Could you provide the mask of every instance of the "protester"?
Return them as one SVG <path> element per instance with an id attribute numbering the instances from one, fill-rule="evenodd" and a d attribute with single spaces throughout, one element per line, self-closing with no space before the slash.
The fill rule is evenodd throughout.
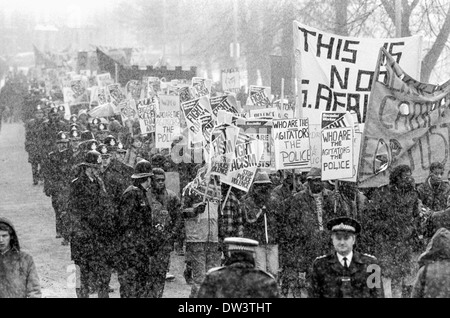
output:
<path id="1" fill-rule="evenodd" d="M 444 173 L 444 165 L 439 162 L 433 162 L 430 166 L 430 173 L 426 180 L 419 186 L 417 187 L 417 191 L 419 195 L 419 198 L 422 202 L 424 206 L 430 210 L 435 211 L 444 210 L 447 206 L 447 201 L 450 195 L 450 184 L 445 183 L 442 178 Z"/>
<path id="2" fill-rule="evenodd" d="M 416 280 L 411 295 L 412 298 L 450 298 L 450 230 L 441 227 L 434 235 L 429 242 L 425 252 L 420 255 L 418 261 L 420 268 L 416 276 Z"/>
<path id="3" fill-rule="evenodd" d="M 413 253 L 421 248 L 421 243 L 418 238 L 419 234 L 419 200 L 410 166 L 400 165 L 393 169 L 389 176 L 389 184 L 381 188 L 373 194 L 372 201 L 368 203 L 366 210 L 362 212 L 362 223 L 365 230 L 361 238 L 361 244 L 362 248 L 379 259 L 386 279 L 387 290 L 385 295 L 390 296 L 389 283 L 391 280 L 392 294 L 409 298 L 412 284 L 408 281 L 414 268 Z"/>
<path id="4" fill-rule="evenodd" d="M 320 168 L 311 168 L 307 175 L 307 185 L 305 189 L 295 194 L 291 201 L 289 212 L 283 217 L 284 241 L 284 251 L 286 251 L 283 265 L 288 273 L 288 286 L 292 284 L 292 291 L 295 297 L 300 297 L 302 288 L 306 293 L 307 285 L 311 273 L 310 268 L 317 255 L 329 253 L 332 248 L 328 234 L 325 230 L 325 225 L 327 221 L 338 216 L 345 216 L 346 212 L 339 203 L 335 204 L 333 193 L 329 190 L 325 188 L 321 179 L 322 173 Z M 286 295 L 286 289 L 282 292 Z"/>
<path id="5" fill-rule="evenodd" d="M 218 230 L 219 205 L 221 198 L 221 189 L 213 177 L 206 176 L 206 166 L 199 168 L 197 177 L 192 181 L 183 189 L 182 202 L 182 211 L 185 219 L 186 249 L 185 260 L 188 267 L 191 271 L 192 279 L 190 298 L 197 297 L 198 290 L 208 270 L 214 267 L 220 266 L 221 260 L 221 255 L 219 243 Z"/>
<path id="6" fill-rule="evenodd" d="M 280 218 L 280 212 L 270 200 L 271 181 L 267 173 L 258 169 L 251 187 L 248 193 L 242 198 L 242 209 L 245 215 L 244 230 L 244 236 L 261 242 L 256 249 L 256 267 L 268 272 L 277 278 L 279 269 L 279 255 L 278 251 Z"/>
<path id="7" fill-rule="evenodd" d="M 170 190 L 166 189 L 165 182 L 165 172 L 160 168 L 152 168 L 152 186 L 151 191 L 147 192 L 151 208 L 152 222 L 154 226 L 155 240 L 155 246 L 154 253 L 151 257 L 150 261 L 151 283 L 150 281 L 151 291 L 150 297 L 155 298 L 161 298 L 163 294 L 166 275 L 169 269 L 170 261 L 170 255 L 174 246 L 174 242 L 181 234 L 183 219 L 180 211 L 181 207 L 181 202 L 178 196 Z"/>
<path id="8" fill-rule="evenodd" d="M 0 216 L 0 298 L 41 298 L 41 289 L 38 274 L 32 256 L 25 252 L 21 251 L 18 237 L 12 222 Z"/>
<path id="9" fill-rule="evenodd" d="M 334 248 L 334 252 L 316 258 L 312 266 L 311 281 L 311 290 L 310 297 L 317 298 L 379 298 L 383 297 L 383 292 L 381 276 L 381 270 L 375 257 L 368 254 L 360 253 L 353 249 L 356 242 L 356 236 L 361 230 L 361 226 L 356 220 L 346 217 L 341 217 L 332 219 L 327 222 L 327 229 L 331 231 L 331 236 Z"/>
<path id="10" fill-rule="evenodd" d="M 197 298 L 279 298 L 278 287 L 275 278 L 267 272 L 255 267 L 255 249 L 258 245 L 257 241 L 245 238 L 237 237 L 226 237 L 224 242 L 228 256 L 224 267 L 210 269 L 200 287 Z"/>

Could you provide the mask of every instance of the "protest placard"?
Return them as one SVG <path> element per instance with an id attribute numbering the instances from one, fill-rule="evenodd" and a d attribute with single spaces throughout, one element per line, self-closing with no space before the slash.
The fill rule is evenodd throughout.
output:
<path id="1" fill-rule="evenodd" d="M 235 150 L 235 154 L 232 160 L 231 159 L 230 169 L 226 177 L 220 179 L 222 182 L 246 192 L 248 192 L 251 186 L 262 156 L 263 142 L 260 140 L 253 140 L 244 134 L 240 134 L 236 143 Z"/>
<path id="2" fill-rule="evenodd" d="M 142 82 L 138 80 L 129 80 L 125 87 L 126 95 L 126 96 L 135 100 L 137 100 L 141 98 L 142 84 Z"/>
<path id="3" fill-rule="evenodd" d="M 311 168 L 310 153 L 309 128 L 309 121 L 306 117 L 301 119 L 273 119 L 273 126 L 274 153 L 275 167 L 276 170 L 287 169 L 297 169 L 308 170 Z"/>
<path id="4" fill-rule="evenodd" d="M 212 112 L 212 113 L 216 119 L 218 114 L 219 110 L 223 110 L 232 113 L 238 114 L 240 109 L 238 107 L 236 102 L 236 98 L 234 95 L 228 94 L 227 95 L 217 96 L 210 98 L 210 104 Z"/>
<path id="5" fill-rule="evenodd" d="M 167 112 L 161 112 L 156 114 L 155 123 L 155 148 L 171 148 L 171 144 L 175 135 L 181 134 L 180 122 L 179 117 L 179 111 L 171 111 Z"/>
<path id="6" fill-rule="evenodd" d="M 225 92 L 238 92 L 240 89 L 240 74 L 238 69 L 227 69 L 221 71 L 221 76 L 222 90 Z"/>
<path id="7" fill-rule="evenodd" d="M 157 77 L 144 77 L 143 80 L 145 84 L 146 93 L 146 97 L 149 98 L 157 95 L 157 93 L 160 89 L 160 79 Z"/>
<path id="8" fill-rule="evenodd" d="M 353 110 L 357 113 L 358 123 L 364 123 L 368 109 L 369 98 L 374 71 L 378 55 L 378 48 L 384 46 L 402 67 L 410 74 L 417 77 L 420 73 L 422 49 L 422 38 L 418 36 L 398 38 L 361 38 L 341 36 L 325 32 L 315 28 L 294 21 L 293 26 L 295 57 L 295 69 L 297 89 L 302 100 L 301 116 L 310 118 L 310 124 L 320 124 L 320 112 L 325 111 L 349 111 Z"/>
<path id="9" fill-rule="evenodd" d="M 119 104 L 125 102 L 126 98 L 125 93 L 124 95 L 120 87 L 120 84 L 116 83 L 115 84 L 111 84 L 107 86 L 107 91 L 110 97 L 110 101 L 113 106 L 117 108 Z"/>
<path id="10" fill-rule="evenodd" d="M 137 113 L 136 103 L 134 99 L 130 99 L 123 103 L 121 105 L 120 112 L 122 121 L 125 127 L 129 127 L 134 121 L 139 120 L 138 111 Z"/>
<path id="11" fill-rule="evenodd" d="M 249 87 L 248 94 L 247 105 L 252 105 L 257 108 L 270 108 L 271 106 L 270 95 L 271 97 L 271 89 L 270 87 L 251 85 Z"/>
<path id="12" fill-rule="evenodd" d="M 231 161 L 234 156 L 235 147 L 238 136 L 239 136 L 240 128 L 236 126 L 230 125 L 218 125 L 212 130 L 211 135 L 210 149 L 211 161 L 210 159 L 211 173 L 212 175 L 216 175 L 222 178 L 226 177 L 230 169 L 231 165 Z"/>
<path id="13" fill-rule="evenodd" d="M 345 127 L 341 128 L 330 128 L 322 130 L 322 180 L 329 180 L 351 178 L 353 175 L 354 170 L 353 165 L 353 127 Z"/>
<path id="14" fill-rule="evenodd" d="M 260 109 L 254 109 L 249 111 L 250 115 L 250 117 L 259 118 L 264 117 L 269 118 L 273 118 L 278 119 L 279 117 L 279 115 L 278 108 L 274 107 L 270 108 Z"/>
<path id="15" fill-rule="evenodd" d="M 211 110 L 208 96 L 202 96 L 204 97 L 197 98 L 187 102 L 181 103 L 181 108 L 189 130 L 189 141 L 192 143 L 209 142 L 210 133 L 214 125 L 213 119 L 211 114 Z"/>
<path id="16" fill-rule="evenodd" d="M 255 139 L 260 140 L 264 143 L 261 144 L 263 147 L 262 152 L 263 154 L 258 166 L 263 170 L 270 171 L 275 169 L 275 164 L 271 154 L 273 152 L 272 131 L 272 120 L 267 119 L 249 118 L 245 118 L 236 116 L 233 120 L 234 124 L 240 128 L 247 135 Z"/>
<path id="17" fill-rule="evenodd" d="M 159 96 L 158 94 L 159 102 L 159 108 L 161 112 L 171 112 L 175 111 L 178 112 L 181 110 L 180 107 L 180 99 L 178 95 L 177 96 L 169 95 L 164 95 L 160 94 Z"/>
<path id="18" fill-rule="evenodd" d="M 110 73 L 104 73 L 96 75 L 97 83 L 98 86 L 100 87 L 104 87 L 108 85 L 113 83 L 113 81 L 111 77 Z"/>
<path id="19" fill-rule="evenodd" d="M 144 98 L 146 99 L 141 99 L 137 101 L 136 106 L 137 111 L 141 130 L 141 134 L 145 134 L 155 132 L 155 118 L 157 110 L 157 106 L 152 98 Z"/>
<path id="20" fill-rule="evenodd" d="M 207 96 L 210 97 L 211 91 L 212 81 L 208 79 L 199 77 L 193 77 L 192 80 L 192 86 L 195 98 L 199 98 L 203 96 Z"/>

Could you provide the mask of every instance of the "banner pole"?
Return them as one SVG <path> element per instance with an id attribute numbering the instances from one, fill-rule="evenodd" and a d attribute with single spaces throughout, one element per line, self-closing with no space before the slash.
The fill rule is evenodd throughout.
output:
<path id="1" fill-rule="evenodd" d="M 221 214 L 223 210 L 227 201 L 232 188 L 232 186 L 230 185 L 225 198 L 222 205 L 221 210 Z"/>
<path id="2" fill-rule="evenodd" d="M 339 191 L 339 181 L 337 180 L 335 180 L 335 189 L 334 187 L 335 193 L 334 210 L 335 216 L 337 212 L 337 206 Z"/>

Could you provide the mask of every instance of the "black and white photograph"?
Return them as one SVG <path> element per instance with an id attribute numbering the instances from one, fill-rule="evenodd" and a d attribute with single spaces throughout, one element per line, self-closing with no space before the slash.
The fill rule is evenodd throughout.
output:
<path id="1" fill-rule="evenodd" d="M 0 298 L 161 298 L 175 301 L 154 303 L 169 314 L 214 315 L 240 313 L 274 314 L 298 308 L 313 298 L 346 298 L 371 299 L 397 298 L 450 298 L 450 2 L 441 0 L 0 0 Z"/>

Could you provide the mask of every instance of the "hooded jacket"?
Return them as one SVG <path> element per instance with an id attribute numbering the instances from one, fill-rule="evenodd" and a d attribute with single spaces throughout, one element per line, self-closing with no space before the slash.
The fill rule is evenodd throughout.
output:
<path id="1" fill-rule="evenodd" d="M 450 231 L 445 228 L 440 228 L 434 235 L 429 243 L 425 252 L 421 254 L 418 260 L 420 268 L 416 279 L 411 298 L 450 298 Z"/>
<path id="2" fill-rule="evenodd" d="M 20 251 L 20 247 L 17 235 L 13 224 L 5 218 L 0 217 L 0 223 L 3 223 L 9 226 L 12 230 L 10 242 L 10 249 L 3 254 L 0 253 L 0 298 L 41 298 L 41 292 L 39 279 L 33 259 L 30 255 L 24 252 Z"/>

